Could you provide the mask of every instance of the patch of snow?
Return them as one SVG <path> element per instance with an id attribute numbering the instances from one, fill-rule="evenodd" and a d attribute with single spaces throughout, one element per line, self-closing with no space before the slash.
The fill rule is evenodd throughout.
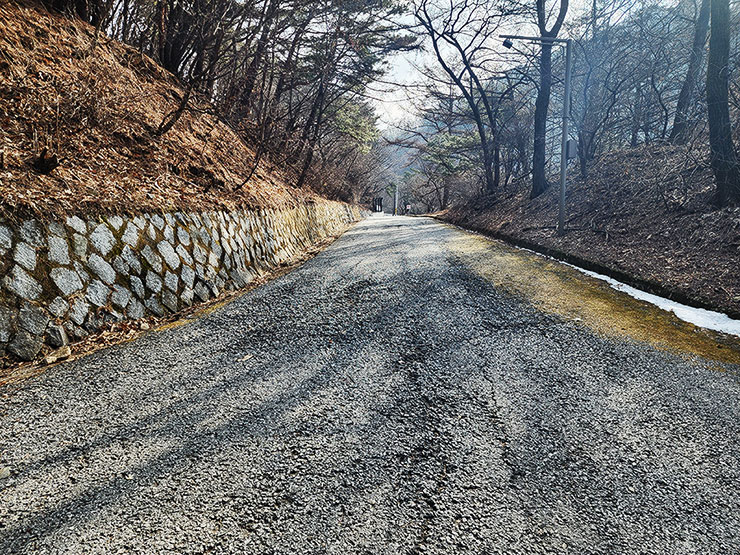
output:
<path id="1" fill-rule="evenodd" d="M 537 252 L 526 248 L 516 247 L 520 250 L 526 251 L 571 267 L 588 276 L 606 282 L 614 289 L 625 293 L 635 298 L 652 304 L 665 311 L 672 312 L 680 319 L 700 327 L 740 337 L 740 320 L 733 319 L 724 313 L 693 307 L 656 295 L 646 292 L 628 285 L 608 276 L 600 274 Z"/>

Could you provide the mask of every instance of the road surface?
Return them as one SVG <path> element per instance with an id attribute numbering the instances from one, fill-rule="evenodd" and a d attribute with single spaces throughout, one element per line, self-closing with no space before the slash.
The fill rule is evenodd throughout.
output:
<path id="1" fill-rule="evenodd" d="M 597 332 L 579 318 L 565 318 L 497 285 L 476 269 L 459 242 L 478 241 L 495 254 L 497 244 L 428 219 L 383 217 L 365 220 L 304 266 L 198 319 L 48 370 L 44 375 L 0 390 L 0 463 L 12 475 L 0 481 L 0 553 L 253 553 L 257 554 L 736 553 L 740 551 L 740 389 L 736 366 L 672 354 L 642 341 Z"/>

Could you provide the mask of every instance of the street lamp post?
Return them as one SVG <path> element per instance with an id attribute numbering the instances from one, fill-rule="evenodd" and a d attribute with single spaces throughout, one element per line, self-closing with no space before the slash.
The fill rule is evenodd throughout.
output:
<path id="1" fill-rule="evenodd" d="M 500 35 L 505 39 L 503 45 L 507 48 L 512 48 L 513 44 L 512 39 L 525 40 L 535 42 L 542 44 L 564 44 L 566 51 L 566 60 L 565 83 L 564 98 L 562 116 L 561 158 L 560 177 L 560 189 L 559 208 L 557 230 L 558 235 L 563 235 L 565 231 L 565 211 L 566 189 L 567 166 L 568 154 L 568 123 L 570 112 L 571 78 L 572 52 L 572 39 L 561 39 L 549 37 L 535 37 L 512 35 Z"/>

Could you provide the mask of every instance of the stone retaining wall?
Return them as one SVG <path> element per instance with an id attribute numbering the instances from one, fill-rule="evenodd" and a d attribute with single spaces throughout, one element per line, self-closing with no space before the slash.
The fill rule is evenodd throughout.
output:
<path id="1" fill-rule="evenodd" d="M 9 355 L 20 360 L 32 360 L 45 352 L 82 338 L 111 321 L 141 318 L 148 315 L 162 316 L 217 296 L 223 291 L 243 287 L 262 272 L 290 259 L 324 237 L 340 232 L 350 223 L 363 217 L 359 209 L 338 203 L 320 201 L 292 209 L 226 212 L 153 214 L 130 218 L 107 216 L 92 220 L 73 216 L 62 222 L 25 221 L 15 226 L 0 221 L 0 356 Z"/>

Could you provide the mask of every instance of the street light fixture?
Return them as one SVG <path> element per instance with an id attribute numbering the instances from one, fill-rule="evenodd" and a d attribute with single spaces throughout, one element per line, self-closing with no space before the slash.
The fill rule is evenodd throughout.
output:
<path id="1" fill-rule="evenodd" d="M 572 39 L 561 39 L 550 37 L 536 37 L 512 35 L 500 35 L 505 39 L 502 45 L 508 49 L 513 48 L 513 39 L 535 42 L 541 44 L 556 44 L 565 45 L 566 51 L 566 62 L 565 83 L 564 100 L 562 118 L 560 185 L 559 211 L 558 218 L 557 231 L 558 235 L 563 235 L 565 231 L 565 208 L 566 186 L 568 151 L 568 122 L 570 114 L 571 75 L 572 43 Z"/>

